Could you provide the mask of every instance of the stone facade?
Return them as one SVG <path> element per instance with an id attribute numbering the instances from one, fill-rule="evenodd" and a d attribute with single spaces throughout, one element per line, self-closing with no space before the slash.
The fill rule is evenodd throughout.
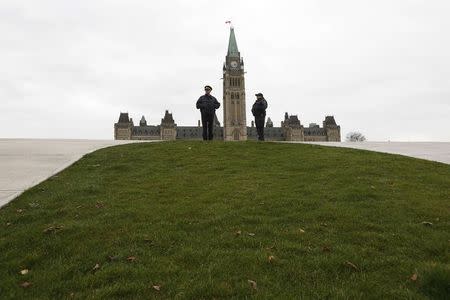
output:
<path id="1" fill-rule="evenodd" d="M 115 139 L 120 140 L 202 140 L 202 128 L 199 122 L 197 126 L 177 126 L 173 118 L 172 114 L 166 111 L 160 125 L 152 126 L 142 121 L 146 118 L 142 116 L 139 126 L 134 126 L 133 121 L 128 115 L 128 113 L 120 113 L 119 121 L 114 124 Z M 333 116 L 326 116 L 322 127 L 314 123 L 309 125 L 309 127 L 304 127 L 296 115 L 289 115 L 286 113 L 284 119 L 281 123 L 281 127 L 274 127 L 272 122 L 269 117 L 266 122 L 265 133 L 265 140 L 270 141 L 341 141 L 340 128 L 336 123 Z M 224 128 L 221 126 L 216 117 L 214 127 L 214 139 L 219 140 L 225 140 L 224 135 Z M 252 122 L 252 126 L 246 128 L 246 139 L 251 140 L 257 140 L 257 131 Z"/>
<path id="2" fill-rule="evenodd" d="M 221 127 L 216 115 L 214 122 L 214 139 L 232 141 L 257 140 L 257 133 L 253 122 L 249 128 L 246 122 L 246 102 L 244 70 L 244 63 L 237 46 L 234 30 L 231 27 L 227 54 L 223 66 L 223 127 Z M 133 120 L 129 117 L 128 113 L 120 113 L 118 122 L 114 124 L 114 138 L 118 140 L 173 140 L 177 139 L 196 140 L 202 140 L 202 129 L 198 120 L 198 126 L 177 126 L 171 113 L 166 110 L 160 124 L 155 126 L 149 125 L 143 115 L 138 126 L 134 126 Z M 274 127 L 272 120 L 268 117 L 265 129 L 265 139 L 269 141 L 341 141 L 340 126 L 337 125 L 333 116 L 326 116 L 322 127 L 314 123 L 306 127 L 302 125 L 297 115 L 291 115 L 285 113 L 284 119 L 281 123 L 281 127 Z"/>
<path id="3" fill-rule="evenodd" d="M 238 141 L 247 140 L 246 109 L 245 81 L 244 74 L 244 62 L 238 50 L 233 27 L 230 31 L 228 50 L 223 67 L 223 120 L 224 128 L 223 130 L 224 140 L 229 141 L 233 140 Z"/>

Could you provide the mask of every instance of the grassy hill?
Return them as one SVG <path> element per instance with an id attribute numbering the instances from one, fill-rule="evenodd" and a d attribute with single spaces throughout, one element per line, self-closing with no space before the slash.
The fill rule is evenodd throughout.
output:
<path id="1" fill-rule="evenodd" d="M 76 298 L 185 298 L 196 299 L 229 298 L 384 298 L 445 299 L 450 293 L 450 166 L 401 156 L 339 148 L 331 148 L 304 144 L 196 142 L 169 142 L 125 145 L 100 150 L 86 156 L 66 170 L 33 188 L 0 210 L 0 298 Z"/>

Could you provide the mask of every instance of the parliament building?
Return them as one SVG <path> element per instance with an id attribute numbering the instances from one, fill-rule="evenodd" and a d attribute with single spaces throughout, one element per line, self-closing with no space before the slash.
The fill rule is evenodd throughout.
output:
<path id="1" fill-rule="evenodd" d="M 228 50 L 223 67 L 223 128 L 216 116 L 214 122 L 214 140 L 236 141 L 257 140 L 257 131 L 252 120 L 251 126 L 247 126 L 246 113 L 246 100 L 244 70 L 244 62 L 238 50 L 234 30 L 231 26 L 228 46 Z M 159 125 L 148 125 L 143 115 L 138 125 L 135 125 L 132 118 L 126 113 L 120 113 L 118 122 L 114 124 L 114 139 L 119 140 L 151 140 L 202 139 L 202 128 L 200 122 L 195 126 L 177 126 L 171 113 L 167 109 Z M 274 127 L 273 122 L 268 117 L 264 131 L 265 139 L 275 141 L 341 141 L 340 126 L 337 125 L 333 116 L 326 116 L 321 127 L 313 123 L 305 128 L 296 115 L 290 115 L 286 112 L 280 127 Z"/>

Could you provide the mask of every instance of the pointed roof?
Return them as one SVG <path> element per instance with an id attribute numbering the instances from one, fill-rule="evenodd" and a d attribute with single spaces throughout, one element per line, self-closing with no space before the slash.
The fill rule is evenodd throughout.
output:
<path id="1" fill-rule="evenodd" d="M 239 56 L 239 53 L 235 36 L 233 27 L 231 27 L 230 30 L 229 43 L 228 47 L 228 51 L 227 55 L 230 56 Z"/>
<path id="2" fill-rule="evenodd" d="M 129 123 L 130 121 L 128 113 L 123 113 L 121 112 L 120 114 L 118 123 Z"/>

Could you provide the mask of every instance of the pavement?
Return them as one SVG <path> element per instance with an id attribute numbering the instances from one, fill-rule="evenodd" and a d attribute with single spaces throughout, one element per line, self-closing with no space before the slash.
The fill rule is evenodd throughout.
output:
<path id="1" fill-rule="evenodd" d="M 397 154 L 428 160 L 435 161 L 447 164 L 450 164 L 450 142 L 300 142 L 304 143 L 336 147 L 342 147 L 367 150 L 386 153 Z"/>
<path id="2" fill-rule="evenodd" d="M 78 160 L 84 155 L 98 149 L 116 145 L 132 143 L 137 141 L 94 140 L 57 140 L 35 139 L 0 139 L 0 207 L 17 197 L 27 189 L 43 181 L 66 168 Z"/>
<path id="3" fill-rule="evenodd" d="M 17 197 L 27 189 L 43 181 L 66 168 L 78 160 L 84 155 L 101 148 L 118 145 L 137 142 L 138 141 L 92 140 L 55 140 L 33 139 L 0 139 L 0 207 Z M 343 147 L 398 154 L 450 164 L 450 142 L 364 142 L 360 143 L 338 142 L 313 142 L 309 143 L 326 146 Z"/>

